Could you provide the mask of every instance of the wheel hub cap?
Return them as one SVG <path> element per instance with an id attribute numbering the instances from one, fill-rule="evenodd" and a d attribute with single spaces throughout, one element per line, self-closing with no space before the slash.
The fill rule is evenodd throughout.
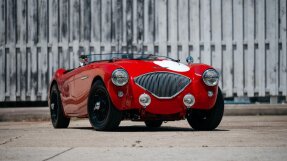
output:
<path id="1" fill-rule="evenodd" d="M 100 102 L 96 102 L 94 109 L 95 110 L 93 111 L 98 110 L 100 109 L 100 105 L 101 103 Z"/>

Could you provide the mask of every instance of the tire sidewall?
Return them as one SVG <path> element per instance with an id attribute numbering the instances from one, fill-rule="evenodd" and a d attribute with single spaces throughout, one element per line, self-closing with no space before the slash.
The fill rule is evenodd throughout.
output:
<path id="1" fill-rule="evenodd" d="M 56 110 L 57 115 L 56 118 L 53 118 L 52 115 L 52 111 L 51 106 L 52 100 L 50 100 L 50 111 L 51 121 L 53 125 L 54 128 L 64 128 L 68 127 L 70 120 L 70 118 L 65 117 L 63 110 L 62 102 L 61 100 L 60 93 L 58 89 L 58 86 L 55 84 L 54 84 L 51 89 L 50 95 L 50 99 L 52 99 L 52 94 L 56 94 L 57 98 L 56 102 L 57 104 L 57 112 Z"/>
<path id="2" fill-rule="evenodd" d="M 222 119 L 224 111 L 224 101 L 222 93 L 219 87 L 218 88 L 218 92 L 215 104 L 212 109 L 208 110 L 204 110 L 192 109 L 188 114 L 187 118 L 188 122 L 193 129 L 198 130 L 212 130 L 216 128 L 220 123 Z M 206 119 L 202 119 L 203 114 L 204 115 L 208 118 Z"/>
<path id="3" fill-rule="evenodd" d="M 52 123 L 55 128 L 57 124 L 59 119 L 59 96 L 58 89 L 56 85 L 53 85 L 51 89 L 51 91 L 50 98 L 52 99 L 52 95 L 55 94 L 57 98 L 56 102 L 58 107 L 56 107 L 57 109 L 56 114 L 57 112 L 56 116 L 57 114 L 56 118 L 52 117 L 52 112 L 51 105 L 50 105 L 49 109 L 50 107 L 50 114 Z M 51 101 L 53 100 L 50 100 L 51 104 L 53 103 L 55 103 Z"/>
<path id="4" fill-rule="evenodd" d="M 111 102 L 109 95 L 105 87 L 102 82 L 98 81 L 96 81 L 92 86 L 92 87 L 89 94 L 88 103 L 88 112 L 89 120 L 94 129 L 99 130 L 104 130 L 108 123 L 108 121 L 110 117 L 112 105 Z M 96 117 L 92 110 L 93 110 L 94 106 L 95 98 L 95 96 L 94 96 L 97 91 L 98 90 L 102 90 L 105 94 L 108 100 L 108 110 L 107 115 L 105 119 L 105 120 L 99 122 L 98 123 L 96 119 L 93 119 L 93 117 Z"/>

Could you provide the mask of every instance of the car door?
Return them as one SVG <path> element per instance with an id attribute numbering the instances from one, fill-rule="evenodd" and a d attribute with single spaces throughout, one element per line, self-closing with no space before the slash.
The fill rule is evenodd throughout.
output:
<path id="1" fill-rule="evenodd" d="M 72 93 L 73 100 L 75 107 L 74 107 L 72 112 L 74 116 L 81 116 L 85 114 L 86 114 L 86 108 L 88 96 L 90 89 L 91 83 L 93 78 L 91 76 L 91 69 L 92 71 L 91 65 L 86 65 L 86 66 L 78 68 L 73 80 L 74 86 Z"/>

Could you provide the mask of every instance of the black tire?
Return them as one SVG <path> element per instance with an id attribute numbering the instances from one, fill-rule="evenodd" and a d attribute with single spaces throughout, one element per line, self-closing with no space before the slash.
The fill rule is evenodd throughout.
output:
<path id="1" fill-rule="evenodd" d="M 218 93 L 215 105 L 214 106 L 211 110 L 204 110 L 192 109 L 189 114 L 188 112 L 187 118 L 188 122 L 193 129 L 196 130 L 208 131 L 213 130 L 218 127 L 222 119 L 224 111 L 224 100 L 220 88 L 218 88 Z"/>
<path id="2" fill-rule="evenodd" d="M 150 121 L 145 121 L 145 125 L 149 128 L 158 128 L 162 125 L 163 121 L 157 120 L 148 120 Z"/>
<path id="3" fill-rule="evenodd" d="M 110 99 L 108 92 L 102 82 L 102 81 L 97 80 L 99 81 L 94 82 L 90 91 L 88 103 L 88 112 L 89 120 L 94 129 L 100 131 L 108 131 L 116 129 L 119 125 L 122 119 L 122 112 L 115 108 L 113 104 Z"/>
<path id="4" fill-rule="evenodd" d="M 60 95 L 60 93 L 56 84 L 54 84 L 51 89 L 50 94 L 50 114 L 52 123 L 54 128 L 67 128 L 70 122 L 70 118 L 65 117 L 63 110 L 62 103 Z"/>

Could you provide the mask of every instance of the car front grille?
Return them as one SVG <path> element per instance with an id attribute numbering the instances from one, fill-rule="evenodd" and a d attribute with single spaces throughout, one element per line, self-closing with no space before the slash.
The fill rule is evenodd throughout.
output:
<path id="1" fill-rule="evenodd" d="M 172 98 L 179 94 L 179 93 L 185 89 L 185 88 L 191 81 L 188 77 L 181 75 L 173 73 L 165 72 L 153 72 L 155 73 L 150 73 L 139 76 L 134 79 L 135 83 L 155 96 L 155 97 L 165 99 Z"/>

